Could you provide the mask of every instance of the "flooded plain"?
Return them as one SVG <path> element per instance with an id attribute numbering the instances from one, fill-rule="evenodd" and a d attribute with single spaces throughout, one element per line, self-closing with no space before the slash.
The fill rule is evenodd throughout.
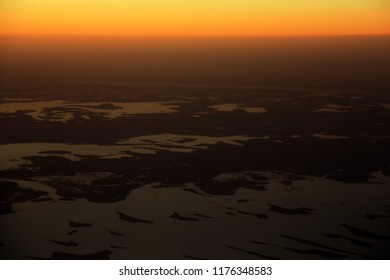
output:
<path id="1" fill-rule="evenodd" d="M 17 85 L 2 89 L 0 96 L 0 125 L 3 133 L 0 142 L 0 226 L 0 257 L 7 259 L 186 259 L 389 259 L 390 245 L 390 137 L 388 100 L 384 91 L 319 90 L 315 88 L 227 88 L 181 86 L 101 85 L 89 86 L 97 101 L 84 100 L 85 90 L 76 85 L 66 88 L 30 90 Z"/>

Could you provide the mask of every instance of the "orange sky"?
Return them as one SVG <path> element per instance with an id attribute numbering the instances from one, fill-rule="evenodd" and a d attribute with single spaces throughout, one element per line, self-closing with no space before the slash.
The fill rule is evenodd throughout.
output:
<path id="1" fill-rule="evenodd" d="M 148 36 L 152 35 L 165 36 L 198 36 L 257 36 L 265 35 L 269 36 L 286 35 L 345 35 L 368 34 L 390 34 L 390 1 L 385 0 L 237 0 L 0 0 L 0 34 L 15 35 L 131 35 Z"/>

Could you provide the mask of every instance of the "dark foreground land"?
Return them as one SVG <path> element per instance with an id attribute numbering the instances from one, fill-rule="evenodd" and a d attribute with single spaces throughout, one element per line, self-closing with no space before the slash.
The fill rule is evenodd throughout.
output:
<path id="1" fill-rule="evenodd" d="M 286 88 L 87 84 L 42 85 L 37 83 L 23 85 L 19 84 L 2 86 L 0 94 L 0 232 L 0 257 L 4 259 L 94 259 L 180 259 L 184 258 L 219 259 L 390 259 L 390 97 L 386 90 L 331 88 Z"/>

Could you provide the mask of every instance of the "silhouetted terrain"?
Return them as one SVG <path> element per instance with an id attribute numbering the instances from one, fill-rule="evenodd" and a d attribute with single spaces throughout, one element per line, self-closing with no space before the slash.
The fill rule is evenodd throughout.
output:
<path id="1" fill-rule="evenodd" d="M 62 39 L 43 39 L 23 45 L 23 39 L 13 39 L 1 45 L 0 126 L 2 133 L 0 140 L 0 257 L 6 259 L 108 259 L 258 259 L 388 259 L 390 255 L 390 113 L 390 96 L 386 70 L 390 66 L 388 37 L 369 38 L 233 39 L 142 40 L 124 42 L 82 40 L 68 44 Z"/>

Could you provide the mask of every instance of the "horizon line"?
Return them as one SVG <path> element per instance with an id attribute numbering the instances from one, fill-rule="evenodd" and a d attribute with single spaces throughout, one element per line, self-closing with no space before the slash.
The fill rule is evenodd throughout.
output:
<path id="1" fill-rule="evenodd" d="M 383 37 L 390 36 L 390 33 L 357 33 L 335 34 L 247 34 L 249 35 L 243 34 L 196 34 L 192 35 L 184 34 L 120 34 L 106 34 L 86 33 L 72 34 L 68 33 L 64 34 L 38 33 L 0 33 L 0 38 L 5 37 L 83 37 L 87 38 L 106 37 L 129 38 L 277 38 L 312 37 Z"/>

